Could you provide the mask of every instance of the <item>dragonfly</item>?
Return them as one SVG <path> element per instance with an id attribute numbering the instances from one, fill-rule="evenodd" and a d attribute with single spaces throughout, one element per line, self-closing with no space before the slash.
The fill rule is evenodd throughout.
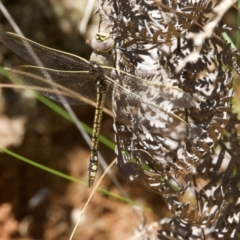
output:
<path id="1" fill-rule="evenodd" d="M 150 81 L 122 71 L 113 67 L 113 57 L 114 41 L 110 33 L 98 32 L 92 40 L 91 44 L 93 51 L 89 61 L 78 56 L 41 45 L 22 36 L 8 32 L 0 33 L 0 41 L 7 47 L 15 53 L 34 65 L 25 65 L 14 68 L 10 71 L 11 76 L 21 84 L 25 85 L 31 89 L 35 89 L 47 97 L 55 101 L 65 104 L 76 105 L 80 105 L 84 103 L 94 104 L 96 106 L 94 119 L 90 159 L 88 171 L 89 172 L 88 183 L 89 187 L 92 187 L 98 168 L 98 151 L 101 122 L 105 99 L 110 103 L 110 110 L 112 108 L 111 103 L 117 95 L 121 96 L 124 101 L 130 101 L 133 106 L 142 108 L 149 112 L 150 118 L 145 121 L 139 118 L 139 122 L 148 122 L 149 131 L 156 135 L 159 131 L 163 136 L 171 133 L 170 125 L 171 127 L 182 125 L 185 132 L 190 132 L 191 126 L 180 117 L 174 114 L 172 109 L 189 108 L 195 106 L 193 98 L 187 93 L 177 87 L 165 85 L 154 81 Z M 116 120 L 122 124 L 129 124 L 129 115 L 121 113 L 121 105 L 119 109 L 115 109 Z M 161 123 L 161 127 L 157 122 L 150 122 L 151 115 Z M 138 116 L 138 111 L 134 111 L 133 115 Z"/>

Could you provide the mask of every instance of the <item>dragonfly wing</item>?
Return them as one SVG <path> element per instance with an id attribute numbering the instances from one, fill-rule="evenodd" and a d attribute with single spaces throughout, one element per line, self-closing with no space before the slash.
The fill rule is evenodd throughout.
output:
<path id="1" fill-rule="evenodd" d="M 144 134 L 145 139 L 146 138 L 152 139 L 152 134 L 176 138 L 187 138 L 195 136 L 195 130 L 190 125 L 177 115 L 172 112 L 177 109 L 182 109 L 194 106 L 194 101 L 189 94 L 177 88 L 144 80 L 129 74 L 121 72 L 118 79 L 124 78 L 124 83 L 121 84 L 109 77 L 106 77 L 109 84 L 113 89 L 113 97 L 115 101 L 113 101 L 113 111 L 118 122 L 124 125 L 133 127 L 133 128 L 141 130 Z M 111 76 L 109 68 L 104 67 L 105 75 Z M 112 76 L 116 77 L 113 73 Z"/>
<path id="2" fill-rule="evenodd" d="M 21 57 L 32 64 L 37 65 L 41 67 L 45 67 L 53 69 L 62 70 L 88 70 L 89 65 L 88 61 L 75 55 L 49 48 L 34 42 L 28 39 L 13 33 L 6 32 L 0 34 L 0 41 L 7 47 Z"/>
<path id="3" fill-rule="evenodd" d="M 131 92 L 135 93 L 142 97 L 143 101 L 150 102 L 161 107 L 169 110 L 170 111 L 192 107 L 196 105 L 196 104 L 192 97 L 187 93 L 178 87 L 170 86 L 160 83 L 161 76 L 154 75 L 152 81 L 146 80 L 116 69 L 107 66 L 103 66 L 104 71 L 105 75 L 109 77 L 110 85 L 115 85 L 115 81 L 116 82 L 123 87 L 121 89 L 127 88 Z"/>
<path id="4" fill-rule="evenodd" d="M 40 92 L 44 95 L 53 100 L 64 103 L 68 103 L 72 105 L 79 105 L 84 103 L 88 103 L 93 105 L 96 100 L 96 95 L 95 86 L 91 87 L 94 83 L 94 79 L 90 76 L 88 71 L 62 71 L 44 68 L 32 66 L 20 66 L 11 70 L 10 75 L 12 77 L 19 83 L 27 86 L 31 89 L 36 90 Z"/>

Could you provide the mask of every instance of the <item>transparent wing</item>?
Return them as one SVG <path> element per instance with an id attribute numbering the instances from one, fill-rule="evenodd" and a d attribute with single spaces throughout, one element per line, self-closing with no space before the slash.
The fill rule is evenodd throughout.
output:
<path id="1" fill-rule="evenodd" d="M 180 109 L 192 107 L 196 104 L 192 97 L 189 94 L 177 87 L 171 86 L 143 79 L 138 77 L 116 69 L 107 66 L 103 66 L 104 72 L 107 77 L 108 75 L 108 80 L 110 85 L 117 85 L 120 91 L 127 91 L 130 95 L 132 94 L 140 100 L 142 99 L 145 101 L 154 105 L 160 105 L 160 107 L 170 111 L 174 109 Z M 155 81 L 158 79 L 153 79 Z"/>
<path id="2" fill-rule="evenodd" d="M 44 95 L 53 100 L 64 103 L 68 103 L 72 105 L 79 105 L 84 103 L 88 103 L 92 105 L 96 100 L 96 89 L 94 79 L 90 76 L 88 71 L 63 71 L 44 68 L 32 66 L 20 66 L 11 70 L 10 74 L 18 83 L 26 85 L 30 88 L 34 90 L 35 89 L 40 92 Z"/>
<path id="3" fill-rule="evenodd" d="M 109 77 L 105 76 L 110 88 L 113 91 L 115 100 L 113 104 L 119 103 L 119 107 L 111 107 L 115 112 L 116 120 L 121 123 L 130 126 L 141 129 L 146 135 L 146 137 L 150 137 L 149 133 L 159 134 L 160 132 L 163 136 L 167 136 L 175 134 L 179 137 L 188 135 L 190 131 L 190 127 L 184 120 L 167 109 L 161 106 L 157 99 L 159 94 L 162 94 L 167 100 L 168 94 L 163 92 L 170 89 L 167 86 L 162 89 L 163 85 L 152 85 L 147 89 L 143 89 L 143 83 L 137 93 L 135 85 L 135 91 L 127 89 Z M 29 86 L 32 89 L 36 89 L 44 95 L 53 100 L 64 103 L 68 103 L 72 105 L 79 105 L 85 103 L 95 105 L 96 97 L 96 90 L 94 78 L 90 75 L 88 71 L 63 71 L 31 66 L 19 66 L 11 71 L 11 76 L 22 84 Z M 158 92 L 158 94 L 151 97 L 145 91 L 150 89 Z M 128 80 L 133 84 L 138 84 L 140 83 L 135 81 L 139 78 L 132 76 Z M 182 91 L 183 96 L 182 100 L 180 98 L 179 102 L 189 98 L 191 97 Z M 188 107 L 192 105 L 189 100 L 183 106 Z M 173 89 L 179 93 L 177 89 L 173 88 Z M 160 99 L 164 102 L 163 98 Z"/>
<path id="4" fill-rule="evenodd" d="M 54 49 L 43 46 L 28 39 L 13 33 L 6 32 L 0 34 L 0 41 L 7 47 L 21 57 L 32 64 L 52 69 L 61 70 L 67 70 L 71 71 L 76 70 L 88 70 L 89 62 L 81 57 Z"/>
<path id="5" fill-rule="evenodd" d="M 75 55 L 63 52 L 43 46 L 23 37 L 13 33 L 0 33 L 0 41 L 10 49 L 17 54 L 26 60 L 33 64 L 50 69 L 61 70 L 67 70 L 71 71 L 76 70 L 89 70 L 89 62 L 86 60 Z M 117 70 L 113 74 L 113 68 L 104 66 L 104 71 L 107 76 L 115 78 L 118 78 L 118 74 L 124 80 L 127 88 L 131 91 L 137 92 L 146 93 L 140 97 L 146 99 L 150 102 L 154 102 L 157 106 L 159 103 L 165 107 L 178 109 L 179 108 L 185 108 L 189 107 L 194 106 L 194 102 L 192 98 L 188 94 L 181 90 L 177 88 L 145 80 L 124 72 Z M 110 80 L 110 84 L 114 83 Z M 124 85 L 121 89 L 125 89 Z"/>
<path id="6" fill-rule="evenodd" d="M 124 72 L 116 70 L 113 71 L 113 68 L 103 66 L 104 72 L 108 83 L 113 89 L 113 96 L 115 101 L 113 103 L 113 110 L 117 121 L 123 125 L 132 126 L 139 129 L 145 134 L 145 138 L 152 138 L 151 134 L 159 134 L 162 136 L 170 136 L 176 139 L 195 136 L 195 130 L 190 125 L 177 115 L 172 112 L 177 109 L 183 110 L 190 107 L 195 106 L 195 103 L 191 96 L 187 93 L 178 88 L 157 83 L 145 80 Z M 122 82 L 121 79 L 125 79 Z"/>

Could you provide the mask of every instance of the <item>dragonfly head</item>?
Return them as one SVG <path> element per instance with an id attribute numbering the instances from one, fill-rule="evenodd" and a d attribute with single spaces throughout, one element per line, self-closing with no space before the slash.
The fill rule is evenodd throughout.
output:
<path id="1" fill-rule="evenodd" d="M 95 35 L 96 36 L 92 39 L 91 44 L 91 45 L 94 51 L 102 53 L 111 51 L 112 50 L 114 45 L 114 41 L 109 33 L 104 32 L 100 32 Z"/>

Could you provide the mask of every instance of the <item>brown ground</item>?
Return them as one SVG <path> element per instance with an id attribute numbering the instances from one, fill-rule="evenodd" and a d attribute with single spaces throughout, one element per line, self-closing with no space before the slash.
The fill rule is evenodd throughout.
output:
<path id="1" fill-rule="evenodd" d="M 77 217 L 83 208 L 91 192 L 87 187 L 64 179 L 23 162 L 9 155 L 0 153 L 0 240 L 15 239 L 69 239 L 72 230 Z M 21 91 L 0 90 L 0 146 L 5 147 L 19 154 L 51 168 L 77 178 L 87 181 L 87 170 L 90 153 L 89 148 L 74 125 L 61 117 L 45 106 Z M 96 192 L 87 208 L 75 235 L 73 239 L 112 239 L 116 240 L 125 239 L 135 235 L 137 229 L 145 225 L 144 220 L 150 225 L 154 220 L 166 214 L 166 208 L 160 197 L 150 192 L 143 184 L 141 180 L 131 183 L 124 182 L 115 165 L 112 170 L 115 176 L 121 183 L 123 188 L 131 199 L 154 209 L 155 214 L 137 211 L 130 205 L 114 198 Z M 55 1 L 33 1 L 23 0 L 19 1 L 9 0 L 3 2 L 21 29 L 27 37 L 44 45 L 74 53 L 87 58 L 91 51 L 84 43 L 84 36 L 81 40 L 76 30 L 76 23 L 80 18 L 73 4 L 78 1 L 56 1 L 60 5 L 55 5 Z M 0 62 L 2 66 L 14 67 L 25 62 L 17 57 L 1 45 Z M 94 109 L 88 106 L 74 107 L 74 109 L 79 119 L 91 126 L 93 121 Z M 112 128 L 112 119 L 104 114 L 102 134 L 112 140 L 114 136 Z M 115 158 L 114 152 L 101 144 L 100 150 L 108 164 Z M 107 175 L 100 186 L 119 195 L 119 192 Z M 0 31 L 13 31 L 2 15 Z M 98 176 L 103 172 L 100 168 Z"/>

